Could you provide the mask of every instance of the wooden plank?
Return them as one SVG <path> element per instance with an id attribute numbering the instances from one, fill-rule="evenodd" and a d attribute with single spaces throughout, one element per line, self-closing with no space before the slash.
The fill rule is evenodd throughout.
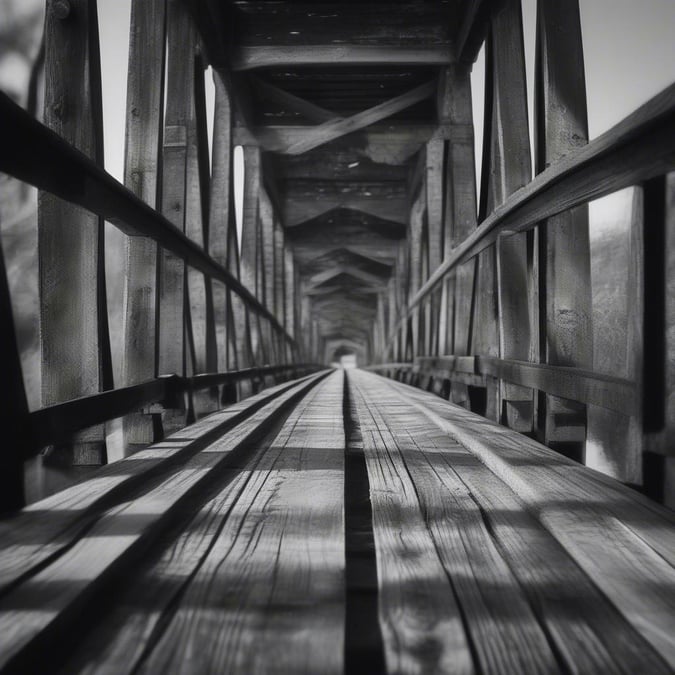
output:
<path id="1" fill-rule="evenodd" d="M 524 436 L 460 409 L 449 406 L 438 398 L 387 380 L 388 385 L 395 388 L 414 406 L 479 458 L 490 470 L 510 487 L 588 576 L 619 610 L 635 630 L 658 652 L 671 668 L 675 662 L 675 646 L 669 634 L 674 610 L 675 519 L 672 513 L 612 479 L 590 470 Z"/>
<path id="2" fill-rule="evenodd" d="M 129 564 L 134 566 L 152 541 L 175 522 L 178 515 L 189 499 L 204 493 L 238 450 L 246 447 L 263 437 L 271 422 L 280 417 L 289 406 L 315 384 L 316 380 L 311 379 L 303 384 L 293 387 L 257 411 L 244 422 L 213 441 L 209 446 L 197 445 L 202 451 L 191 457 L 177 470 L 157 482 L 131 502 L 126 501 L 110 506 L 92 528 L 81 526 L 74 541 L 60 551 L 61 555 L 8 592 L 0 601 L 0 661 L 4 667 L 19 669 L 42 663 L 48 658 L 48 650 L 59 631 L 67 631 L 76 614 L 88 606 L 93 610 L 97 592 L 105 592 L 111 576 Z M 49 611 L 43 611 L 44 605 L 33 609 L 30 599 L 37 591 L 49 605 Z M 133 462 L 141 455 L 152 453 L 165 455 L 161 444 L 124 461 Z M 63 493 L 40 504 L 42 508 L 60 499 L 64 509 Z M 20 549 L 21 557 L 25 560 L 27 552 Z M 51 547 L 59 549 L 58 542 L 51 542 Z M 92 490 L 91 482 L 86 484 L 85 490 Z M 18 573 L 22 574 L 27 570 L 23 565 Z M 127 478 L 118 474 L 117 481 Z M 168 440 L 164 446 L 173 447 Z"/>
<path id="3" fill-rule="evenodd" d="M 372 376 L 356 374 L 349 379 L 358 387 L 378 425 L 380 434 L 395 439 L 395 446 L 387 448 L 409 475 L 429 532 L 460 606 L 475 655 L 477 670 L 527 673 L 558 672 L 558 664 L 534 612 L 515 577 L 494 541 L 479 509 L 468 489 L 443 459 L 461 449 L 460 445 L 437 428 L 430 427 L 428 419 Z"/>
<path id="4" fill-rule="evenodd" d="M 103 387 L 101 358 L 104 345 L 101 339 L 98 315 L 100 298 L 99 249 L 103 243 L 103 223 L 99 218 L 48 193 L 42 193 L 38 205 L 38 254 L 39 260 L 42 403 L 48 405 L 99 391 Z M 98 53 L 95 4 L 87 0 L 77 0 L 70 5 L 70 18 L 60 18 L 57 11 L 47 11 L 45 27 L 45 123 L 66 141 L 100 164 L 103 160 L 100 121 L 100 101 L 96 102 Z M 73 443 L 60 448 L 66 462 L 77 464 L 100 464 L 106 462 L 105 431 L 98 427 L 82 433 Z"/>
<path id="5" fill-rule="evenodd" d="M 164 87 L 166 31 L 165 0 L 146 2 L 136 0 L 132 3 L 127 90 L 124 182 L 127 187 L 152 208 L 157 208 L 160 195 L 158 177 L 163 132 L 162 115 Z M 155 344 L 157 260 L 158 252 L 156 241 L 143 237 L 131 237 L 127 240 L 126 257 L 123 382 L 125 386 L 132 386 L 154 377 L 156 364 Z M 153 441 L 153 422 L 149 415 L 135 413 L 125 417 L 123 423 L 125 452 L 130 453 Z"/>
<path id="6" fill-rule="evenodd" d="M 396 97 L 347 118 L 329 121 L 315 127 L 305 139 L 278 151 L 286 154 L 295 155 L 302 154 L 314 148 L 371 125 L 426 99 L 434 93 L 437 85 L 435 81 L 431 81 Z"/>
<path id="7" fill-rule="evenodd" d="M 5 172 L 97 214 L 129 235 L 144 235 L 160 243 L 162 247 L 180 257 L 189 265 L 222 282 L 246 303 L 253 312 L 266 317 L 281 331 L 275 320 L 245 287 L 229 272 L 216 262 L 168 220 L 146 204 L 69 144 L 31 117 L 0 91 L 0 111 L 8 123 L 0 131 L 11 128 L 13 132 L 3 137 L 3 152 L 0 156 L 0 166 Z"/>
<path id="8" fill-rule="evenodd" d="M 369 481 L 378 577 L 380 623 L 388 672 L 431 672 L 470 673 L 474 671 L 471 654 L 459 607 L 452 589 L 447 579 L 434 542 L 426 525 L 413 482 L 397 449 L 397 441 L 384 423 L 379 412 L 370 405 L 372 391 L 368 401 L 360 391 L 359 379 L 350 375 L 349 385 L 354 414 L 361 433 Z"/>
<path id="9" fill-rule="evenodd" d="M 540 619 L 562 662 L 570 672 L 628 673 L 643 669 L 653 672 L 667 672 L 667 667 L 645 640 L 631 627 L 616 609 L 582 571 L 552 535 L 528 512 L 513 491 L 474 456 L 460 445 L 454 445 L 449 452 L 444 449 L 427 459 L 437 471 L 455 473 L 476 501 L 499 550 L 520 584 L 533 607 L 537 608 Z M 445 445 L 452 443 L 446 435 Z"/>
<path id="10" fill-rule="evenodd" d="M 193 670 L 267 672 L 276 668 L 290 672 L 342 672 L 344 631 L 344 529 L 343 510 L 344 426 L 341 412 L 343 373 L 335 373 L 306 397 L 294 411 L 259 462 L 225 522 L 216 542 L 188 587 L 175 614 L 144 666 L 152 671 Z M 213 650 L 213 635 L 218 635 L 219 649 Z"/>
<path id="11" fill-rule="evenodd" d="M 12 520 L 7 519 L 0 526 L 2 533 L 2 547 L 0 553 L 0 593 L 4 594 L 34 568 L 44 566 L 45 561 L 65 549 L 76 539 L 89 520 L 132 495 L 154 476 L 184 461 L 198 450 L 202 442 L 214 439 L 233 426 L 242 422 L 254 412 L 300 382 L 281 385 L 267 390 L 261 394 L 229 407 L 201 420 L 191 427 L 194 436 L 166 440 L 113 465 L 99 469 L 90 481 L 66 489 L 48 498 L 27 507 Z M 52 511 L 52 518 L 44 518 L 47 511 Z"/>
<path id="12" fill-rule="evenodd" d="M 430 67 L 447 65 L 453 61 L 453 52 L 448 46 L 410 47 L 375 45 L 328 45 L 270 46 L 237 46 L 232 58 L 232 68 L 236 71 L 246 71 L 256 69 L 274 67 L 329 65 L 354 66 L 369 66 L 385 64 L 390 65 Z"/>
<path id="13" fill-rule="evenodd" d="M 361 45 L 375 44 L 426 47 L 430 45 L 448 45 L 451 40 L 451 31 L 456 22 L 458 12 L 454 4 L 421 3 L 410 0 L 393 4 L 367 1 L 357 3 L 323 2 L 318 8 L 316 3 L 305 1 L 271 6 L 265 2 L 249 1 L 237 3 L 238 14 L 234 17 L 238 42 L 243 45 L 313 45 L 351 43 Z"/>

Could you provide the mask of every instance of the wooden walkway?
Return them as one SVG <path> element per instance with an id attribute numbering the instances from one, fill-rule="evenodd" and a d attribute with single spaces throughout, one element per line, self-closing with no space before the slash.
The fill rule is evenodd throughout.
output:
<path id="1" fill-rule="evenodd" d="M 667 673 L 675 669 L 675 516 L 637 493 L 530 440 L 428 393 L 357 370 L 324 372 L 269 389 L 214 414 L 123 461 L 104 467 L 92 479 L 29 507 L 0 523 L 0 663 L 3 672 L 134 673 Z"/>

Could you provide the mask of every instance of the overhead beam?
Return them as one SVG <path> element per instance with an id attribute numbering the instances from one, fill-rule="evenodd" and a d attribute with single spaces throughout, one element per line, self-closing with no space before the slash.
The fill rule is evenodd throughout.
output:
<path id="1" fill-rule="evenodd" d="M 360 281 L 377 286 L 381 286 L 386 283 L 386 279 L 375 274 L 370 273 L 352 265 L 339 265 L 332 268 L 313 275 L 308 280 L 309 288 L 313 288 L 341 274 L 346 274 Z"/>
<path id="2" fill-rule="evenodd" d="M 296 66 L 336 65 L 343 66 L 385 65 L 420 66 L 445 66 L 454 61 L 454 50 L 449 46 L 445 45 L 426 47 L 412 47 L 384 45 L 362 45 L 327 44 L 319 45 L 284 46 L 278 45 L 252 46 L 241 46 L 235 50 L 230 64 L 234 71 L 245 71 L 262 68 Z"/>
<path id="3" fill-rule="evenodd" d="M 255 90 L 261 95 L 271 100 L 286 106 L 301 114 L 311 121 L 319 123 L 343 119 L 334 113 L 280 88 L 268 83 L 256 76 L 250 74 L 249 81 Z"/>
<path id="4" fill-rule="evenodd" d="M 283 222 L 288 227 L 297 226 L 327 213 L 338 208 L 345 208 L 362 212 L 368 215 L 382 218 L 396 223 L 405 225 L 407 220 L 407 214 L 409 206 L 407 198 L 372 198 L 356 195 L 344 195 L 346 197 L 321 200 L 307 198 L 303 199 L 287 199 L 283 208 Z"/>
<path id="5" fill-rule="evenodd" d="M 301 154 L 326 143 L 385 119 L 415 104 L 428 98 L 436 93 L 437 81 L 435 79 L 400 95 L 347 118 L 326 122 L 312 129 L 305 139 L 301 139 L 279 151 L 283 153 L 293 155 Z"/>

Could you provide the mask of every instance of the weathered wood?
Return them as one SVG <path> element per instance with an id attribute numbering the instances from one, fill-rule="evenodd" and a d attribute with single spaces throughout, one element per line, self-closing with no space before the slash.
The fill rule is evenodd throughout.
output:
<path id="1" fill-rule="evenodd" d="M 234 229 L 233 216 L 234 211 L 232 189 L 233 174 L 232 121 L 232 115 L 229 86 L 222 74 L 214 69 L 213 73 L 214 91 L 214 107 L 212 161 L 208 238 L 208 251 L 215 261 L 237 277 L 238 271 L 236 245 L 236 232 L 230 232 Z M 214 319 L 216 332 L 217 358 L 216 370 L 226 370 L 236 366 L 236 362 L 232 360 L 231 348 L 232 336 L 228 326 L 228 308 L 231 298 L 227 288 L 220 284 L 213 284 Z M 235 245 L 232 252 L 233 240 Z"/>
<path id="2" fill-rule="evenodd" d="M 453 61 L 453 55 L 450 48 L 443 46 L 421 48 L 374 45 L 328 45 L 275 46 L 258 46 L 254 47 L 240 46 L 233 55 L 232 67 L 236 71 L 245 71 L 254 69 L 275 67 L 330 65 L 336 64 L 354 66 L 364 66 L 385 64 L 389 65 L 394 64 L 404 66 L 443 66 Z"/>
<path id="3" fill-rule="evenodd" d="M 590 269 L 590 251 L 587 207 L 583 205 L 550 218 L 539 230 L 540 310 L 540 359 L 547 364 L 592 368 L 592 319 Z M 584 69 L 578 4 L 574 2 L 563 10 L 547 0 L 538 3 L 537 62 L 536 139 L 537 173 L 556 162 L 571 150 L 587 143 L 588 139 Z M 542 433 L 547 444 L 556 443 L 560 449 L 583 461 L 586 415 L 584 407 L 547 397 L 544 410 L 539 411 Z"/>
<path id="4" fill-rule="evenodd" d="M 226 520 L 221 532 L 185 593 L 182 602 L 145 665 L 147 671 L 188 670 L 241 670 L 263 672 L 280 669 L 290 672 L 342 672 L 344 629 L 344 566 L 343 481 L 344 431 L 341 410 L 343 374 L 336 373 L 307 396 L 290 417 L 255 467 Z M 213 649 L 213 636 L 218 635 L 218 649 Z"/>
<path id="5" fill-rule="evenodd" d="M 269 98 L 279 103 L 290 107 L 311 121 L 320 123 L 335 119 L 339 116 L 325 109 L 282 89 L 273 85 L 258 77 L 252 76 L 248 79 L 253 87 L 264 96 Z"/>
<path id="6" fill-rule="evenodd" d="M 440 280 L 459 264 L 469 259 L 494 242 L 501 232 L 515 232 L 529 230 L 546 218 L 647 179 L 667 172 L 675 166 L 675 135 L 672 131 L 675 118 L 675 85 L 667 88 L 614 127 L 586 145 L 570 152 L 536 176 L 526 187 L 519 190 L 467 237 L 420 290 L 413 304 L 420 302 Z"/>
<path id="7" fill-rule="evenodd" d="M 672 622 L 675 597 L 667 590 L 672 584 L 675 555 L 675 524 L 672 514 L 636 492 L 601 474 L 589 470 L 524 436 L 455 408 L 451 408 L 432 395 L 389 382 L 405 395 L 406 399 L 478 457 L 490 470 L 510 487 L 588 576 L 607 596 L 629 623 L 673 668 L 675 651 L 668 627 Z"/>
<path id="8" fill-rule="evenodd" d="M 253 312 L 265 317 L 280 330 L 276 320 L 234 276 L 211 258 L 167 219 L 150 207 L 57 135 L 33 119 L 0 91 L 0 110 L 9 123 L 2 127 L 3 152 L 0 156 L 0 166 L 5 172 L 97 214 L 129 235 L 143 235 L 151 238 L 192 266 L 220 281 L 230 288 Z"/>
<path id="9" fill-rule="evenodd" d="M 205 490 L 218 474 L 218 467 L 225 468 L 229 457 L 263 435 L 261 431 L 270 420 L 279 417 L 292 401 L 314 384 L 315 379 L 290 388 L 211 445 L 203 452 L 190 457 L 183 466 L 148 489 L 131 503 L 125 500 L 111 504 L 92 529 L 75 526 L 74 541 L 63 549 L 63 544 L 57 540 L 30 547 L 32 554 L 36 548 L 38 559 L 48 551 L 61 553 L 56 559 L 43 569 L 39 569 L 21 585 L 5 594 L 0 603 L 0 624 L 5 625 L 0 638 L 0 658 L 4 667 L 22 668 L 31 663 L 41 663 L 45 656 L 44 648 L 50 645 L 53 635 L 43 630 L 55 620 L 61 630 L 67 630 L 76 614 L 73 610 L 78 604 L 92 602 L 119 566 L 134 565 L 154 538 L 174 523 L 181 508 L 190 498 Z M 39 589 L 50 589 L 51 612 L 30 609 L 29 599 Z M 6 552 L 10 572 L 14 577 L 25 574 L 26 547 L 19 553 L 25 564 L 18 569 L 14 566 L 20 561 L 11 557 L 18 550 L 10 545 Z M 214 426 L 215 414 L 200 423 L 202 427 Z M 87 570 L 84 574 L 72 578 L 72 570 Z M 65 590 L 58 582 L 66 578 L 69 582 Z M 138 457 L 154 451 L 146 450 L 133 456 Z M 125 536 L 119 536 L 119 527 L 124 527 Z M 128 477 L 117 475 L 116 483 Z M 183 438 L 182 445 L 191 443 Z M 134 463 L 133 457 L 125 461 Z M 72 512 L 66 518 L 73 519 Z M 96 499 L 89 495 L 90 502 Z"/>
<path id="10" fill-rule="evenodd" d="M 492 130 L 490 162 L 492 179 L 492 209 L 500 205 L 514 192 L 527 184 L 532 178 L 529 140 L 524 51 L 520 2 L 511 0 L 493 15 L 490 37 L 491 80 L 494 104 L 489 116 L 492 120 Z M 503 235 L 497 240 L 496 247 L 499 309 L 499 355 L 505 359 L 528 360 L 532 346 L 530 326 L 535 320 L 528 312 L 527 234 Z M 532 430 L 534 419 L 533 391 L 503 384 L 501 391 L 501 409 L 499 414 L 510 427 L 527 433 Z"/>
<path id="11" fill-rule="evenodd" d="M 472 495 L 451 467 L 455 463 L 449 458 L 462 453 L 463 448 L 446 434 L 430 426 L 427 418 L 395 395 L 387 385 L 356 373 L 352 380 L 367 400 L 366 406 L 377 425 L 377 431 L 383 438 L 390 462 L 399 469 L 396 473 L 407 473 L 415 491 L 400 490 L 402 498 L 388 497 L 388 511 L 392 512 L 397 506 L 406 512 L 413 509 L 420 509 L 437 555 L 451 583 L 471 640 L 476 668 L 484 672 L 494 671 L 531 673 L 558 672 L 556 658 L 549 646 L 545 634 L 516 577 L 503 558 Z M 369 446 L 365 435 L 365 448 L 367 462 Z M 508 622 L 501 620 L 506 613 L 513 619 Z M 426 645 L 425 651 L 430 655 L 436 653 Z M 441 658 L 434 668 L 440 671 Z M 374 503 L 374 518 L 379 517 Z"/>
<path id="12" fill-rule="evenodd" d="M 446 228 L 449 228 L 451 247 L 455 249 L 476 227 L 476 197 L 473 135 L 465 139 L 450 139 L 448 146 L 448 155 L 446 172 L 448 183 L 448 194 L 452 195 L 447 213 Z M 452 324 L 455 332 L 452 341 L 454 355 L 465 355 L 469 353 L 471 334 L 470 330 L 474 289 L 475 261 L 471 261 L 458 268 L 454 284 L 453 314 Z M 472 109 L 469 70 L 464 66 L 453 66 L 446 69 L 444 76 L 444 90 L 440 97 L 449 97 L 449 101 L 441 105 L 451 123 L 456 124 L 472 124 Z M 468 393 L 466 386 L 458 385 L 452 388 L 451 396 L 454 402 L 468 406 Z M 408 305 L 412 307 L 413 297 Z"/>
<path id="13" fill-rule="evenodd" d="M 434 140 L 426 144 L 426 177 L 425 181 L 427 206 L 428 252 L 428 266 L 429 272 L 422 281 L 426 281 L 430 274 L 441 264 L 443 255 L 443 217 L 444 209 L 447 205 L 444 201 L 444 165 L 445 144 L 444 140 Z M 441 294 L 437 292 L 428 305 L 428 311 L 431 319 L 428 333 L 429 347 L 428 354 L 439 354 L 439 340 L 440 322 L 443 318 L 440 305 L 441 299 Z"/>
<path id="14" fill-rule="evenodd" d="M 449 585 L 434 542 L 427 528 L 414 486 L 397 448 L 397 442 L 382 420 L 382 416 L 361 393 L 358 386 L 351 387 L 352 399 L 361 434 L 369 480 L 378 576 L 380 621 L 388 670 L 395 672 L 439 671 L 457 673 L 473 673 L 471 651 L 464 631 L 459 605 Z"/>
<path id="15" fill-rule="evenodd" d="M 127 94 L 124 181 L 126 186 L 152 208 L 157 208 L 161 197 L 158 175 L 163 132 L 162 115 L 164 88 L 166 31 L 166 0 L 155 0 L 149 3 L 136 0 L 132 3 L 131 16 Z M 125 305 L 123 381 L 125 386 L 133 386 L 156 376 L 156 345 L 155 341 L 157 261 L 158 251 L 156 242 L 146 237 L 129 237 L 126 242 Z M 153 441 L 153 424 L 151 416 L 137 413 L 124 417 L 124 450 L 129 453 Z"/>
<path id="16" fill-rule="evenodd" d="M 347 118 L 329 121 L 314 128 L 306 138 L 278 151 L 286 154 L 295 155 L 302 154 L 314 148 L 371 125 L 413 105 L 427 98 L 435 92 L 437 82 L 433 81 L 422 85 L 401 95 Z"/>
<path id="17" fill-rule="evenodd" d="M 99 250 L 103 245 L 104 223 L 99 217 L 48 193 L 41 193 L 38 205 L 38 252 L 40 263 L 40 328 L 42 363 L 42 402 L 47 405 L 99 391 L 103 386 L 103 353 L 105 343 L 100 330 L 99 311 L 106 312 L 105 306 L 99 308 L 103 270 L 99 270 Z M 98 34 L 95 1 L 77 0 L 71 3 L 68 19 L 62 19 L 51 5 L 46 13 L 45 34 L 45 123 L 66 141 L 99 164 L 103 162 L 100 111 L 100 65 L 98 55 Z M 73 443 L 61 448 L 70 464 L 98 464 L 106 462 L 105 433 L 103 428 L 97 427 L 80 435 Z M 10 124 L 5 127 L 15 133 Z"/>

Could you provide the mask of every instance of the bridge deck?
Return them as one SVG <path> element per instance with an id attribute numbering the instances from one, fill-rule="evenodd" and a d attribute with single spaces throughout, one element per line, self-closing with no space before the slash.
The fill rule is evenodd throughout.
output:
<path id="1" fill-rule="evenodd" d="M 272 388 L 204 419 L 148 449 L 102 469 L 94 478 L 31 506 L 0 524 L 0 663 L 7 672 L 361 672 L 542 673 L 546 672 L 661 673 L 675 668 L 675 532 L 673 515 L 627 488 L 566 459 L 531 440 L 432 395 L 363 371 L 326 372 Z"/>

